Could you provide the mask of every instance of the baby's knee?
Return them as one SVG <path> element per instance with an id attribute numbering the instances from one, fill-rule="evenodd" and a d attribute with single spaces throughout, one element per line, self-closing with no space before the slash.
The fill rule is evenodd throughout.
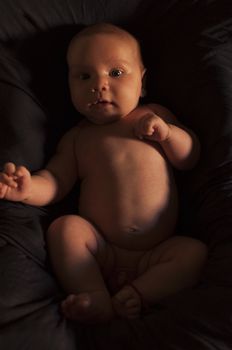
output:
<path id="1" fill-rule="evenodd" d="M 64 241 L 67 240 L 72 241 L 75 237 L 75 241 L 79 240 L 81 244 L 81 241 L 85 242 L 86 241 L 92 236 L 92 232 L 86 221 L 80 217 L 76 215 L 66 215 L 58 218 L 53 221 L 49 227 L 47 231 L 47 235 L 48 241 L 51 240 L 51 241 L 58 240 Z"/>
<path id="2" fill-rule="evenodd" d="M 199 240 L 193 238 L 187 237 L 182 237 L 182 241 L 180 243 L 180 249 L 177 250 L 178 252 L 176 257 L 179 264 L 180 268 L 183 272 L 187 274 L 188 278 L 186 278 L 186 281 L 189 281 L 188 287 L 189 286 L 195 285 L 198 281 L 208 257 L 208 248 L 204 243 Z"/>
<path id="3" fill-rule="evenodd" d="M 59 235 L 59 232 L 64 232 L 69 225 L 71 224 L 72 220 L 72 215 L 67 215 L 56 218 L 53 222 L 52 222 L 48 228 L 47 232 L 47 236 Z"/>
<path id="4" fill-rule="evenodd" d="M 208 249 L 206 245 L 202 241 L 192 238 L 188 237 L 184 237 L 186 238 L 183 238 L 183 248 L 185 251 L 186 256 L 189 256 L 190 259 L 193 258 L 199 261 L 199 263 L 203 263 L 202 264 L 206 261 L 208 254 Z"/>
<path id="5" fill-rule="evenodd" d="M 104 245 L 104 241 L 93 225 L 85 219 L 80 216 L 76 215 L 65 215 L 67 216 L 62 216 L 53 221 L 48 229 L 47 234 L 48 243 L 57 242 L 61 244 L 64 244 L 69 247 L 73 246 L 77 250 L 88 250 L 95 255 Z"/>
<path id="6" fill-rule="evenodd" d="M 169 262 L 179 267 L 184 270 L 195 271 L 194 273 L 201 270 L 206 262 L 208 254 L 208 250 L 205 244 L 199 240 L 190 237 L 184 236 L 174 236 L 159 246 L 159 258 L 158 262 L 162 263 L 165 262 Z"/>

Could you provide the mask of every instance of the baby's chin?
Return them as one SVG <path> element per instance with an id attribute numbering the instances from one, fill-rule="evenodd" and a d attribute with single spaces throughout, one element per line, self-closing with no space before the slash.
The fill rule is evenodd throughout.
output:
<path id="1" fill-rule="evenodd" d="M 117 115 L 103 115 L 95 116 L 87 115 L 86 118 L 92 123 L 97 125 L 101 125 L 110 124 L 118 121 L 122 119 L 123 116 Z"/>

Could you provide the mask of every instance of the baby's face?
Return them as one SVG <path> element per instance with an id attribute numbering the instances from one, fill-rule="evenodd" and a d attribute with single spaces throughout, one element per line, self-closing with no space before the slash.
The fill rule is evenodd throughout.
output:
<path id="1" fill-rule="evenodd" d="M 116 121 L 124 117 L 132 111 L 138 104 L 139 99 L 141 95 L 142 83 L 144 72 L 138 51 L 137 44 L 132 39 L 114 34 L 102 33 L 98 33 L 91 36 L 86 36 L 80 37 L 71 44 L 68 54 L 69 76 L 69 82 L 72 100 L 74 105 L 77 110 L 95 124 L 103 124 Z"/>

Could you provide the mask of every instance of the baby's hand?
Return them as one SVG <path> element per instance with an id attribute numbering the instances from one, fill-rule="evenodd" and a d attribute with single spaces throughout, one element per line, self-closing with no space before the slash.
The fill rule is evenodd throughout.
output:
<path id="1" fill-rule="evenodd" d="M 148 113 L 144 115 L 143 115 L 137 122 L 135 126 L 135 134 L 138 138 L 143 139 L 154 140 L 152 141 L 162 142 L 168 139 L 170 134 L 170 126 L 161 118 L 155 114 L 153 113 Z"/>
<path id="2" fill-rule="evenodd" d="M 21 201 L 25 200 L 29 196 L 31 181 L 31 174 L 24 166 L 20 166 L 16 167 L 15 163 L 5 163 L 3 172 L 0 172 L 0 199 L 4 199 L 14 201 Z"/>

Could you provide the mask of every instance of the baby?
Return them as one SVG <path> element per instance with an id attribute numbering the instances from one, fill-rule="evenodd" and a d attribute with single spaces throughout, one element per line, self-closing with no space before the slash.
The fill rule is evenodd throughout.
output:
<path id="1" fill-rule="evenodd" d="M 178 209 L 177 192 L 172 172 L 172 166 L 181 170 L 193 168 L 199 157 L 199 143 L 194 133 L 182 126 L 170 111 L 158 104 L 140 105 L 139 101 L 144 93 L 144 81 L 145 71 L 138 42 L 133 36 L 124 30 L 110 24 L 97 24 L 81 31 L 72 40 L 68 48 L 67 59 L 69 70 L 69 82 L 72 100 L 75 107 L 85 118 L 79 124 L 64 135 L 57 148 L 57 152 L 44 169 L 32 175 L 24 166 L 17 166 L 12 163 L 6 163 L 0 177 L 0 198 L 40 206 L 47 205 L 64 197 L 78 180 L 81 185 L 78 215 L 66 215 L 55 220 L 49 228 L 47 235 L 48 246 L 51 259 L 57 277 L 68 296 L 62 303 L 62 311 L 67 318 L 85 323 L 105 322 L 116 316 L 131 319 L 139 317 L 144 308 L 149 307 L 163 298 L 184 288 L 188 288 L 196 284 L 207 255 L 207 250 L 204 244 L 199 241 L 189 237 L 174 235 Z"/>

